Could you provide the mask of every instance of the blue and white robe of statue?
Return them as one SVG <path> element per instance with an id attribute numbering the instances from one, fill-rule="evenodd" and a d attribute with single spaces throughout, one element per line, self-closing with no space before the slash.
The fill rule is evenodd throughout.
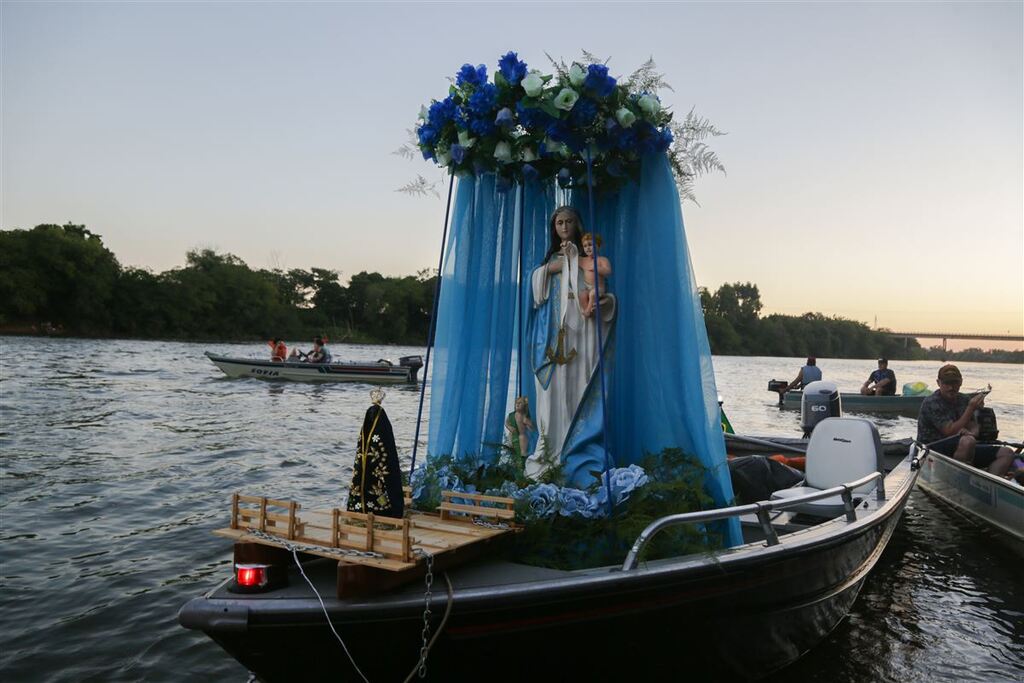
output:
<path id="1" fill-rule="evenodd" d="M 576 248 L 571 245 L 568 257 L 556 253 L 551 260 L 562 259 L 562 272 L 549 273 L 546 263 L 534 270 L 531 280 L 535 314 L 530 345 L 536 392 L 535 416 L 539 434 L 536 448 L 526 463 L 526 474 L 535 480 L 550 466 L 561 463 L 567 484 L 582 488 L 596 482 L 594 474 L 602 472 L 612 465 L 606 459 L 602 436 L 604 425 L 598 369 L 597 316 L 583 317 L 579 303 L 579 292 L 586 287 Z M 615 297 L 607 293 L 600 300 L 602 346 L 607 377 L 616 306 Z"/>

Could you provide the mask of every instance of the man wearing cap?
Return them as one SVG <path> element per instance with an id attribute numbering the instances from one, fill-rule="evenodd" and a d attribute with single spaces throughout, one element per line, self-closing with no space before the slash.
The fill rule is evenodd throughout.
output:
<path id="1" fill-rule="evenodd" d="M 923 401 L 919 415 L 917 441 L 927 444 L 935 451 L 982 469 L 998 476 L 1005 475 L 1013 461 L 1013 451 L 1009 448 L 988 444 L 978 445 L 977 440 L 979 428 L 974 416 L 976 411 L 983 406 L 985 395 L 980 393 L 969 396 L 958 392 L 963 382 L 961 373 L 955 365 L 949 364 L 940 367 L 937 378 L 939 389 Z"/>
<path id="2" fill-rule="evenodd" d="M 878 369 L 872 372 L 860 389 L 861 395 L 875 395 L 888 396 L 895 395 L 897 383 L 895 375 L 893 371 L 888 369 L 888 362 L 886 358 L 878 358 Z"/>

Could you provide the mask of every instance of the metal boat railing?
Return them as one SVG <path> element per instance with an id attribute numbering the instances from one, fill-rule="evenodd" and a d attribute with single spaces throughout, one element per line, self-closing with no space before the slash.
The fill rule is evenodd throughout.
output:
<path id="1" fill-rule="evenodd" d="M 769 512 L 782 511 L 806 503 L 840 495 L 842 499 L 847 522 L 857 521 L 856 508 L 853 501 L 853 491 L 877 479 L 876 499 L 883 502 L 886 498 L 884 487 L 884 475 L 881 471 L 872 473 L 852 482 L 796 497 L 778 500 L 762 501 L 756 503 L 719 509 L 671 515 L 656 520 L 650 524 L 640 533 L 629 552 L 622 566 L 622 571 L 629 571 L 636 568 L 640 555 L 645 547 L 656 534 L 667 528 L 684 524 L 704 523 L 749 514 L 755 514 L 766 537 L 767 545 L 772 546 L 779 544 L 778 535 L 771 523 Z"/>

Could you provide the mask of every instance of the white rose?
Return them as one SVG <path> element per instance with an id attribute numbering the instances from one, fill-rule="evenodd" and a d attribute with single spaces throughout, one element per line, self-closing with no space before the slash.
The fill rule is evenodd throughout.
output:
<path id="1" fill-rule="evenodd" d="M 661 108 L 661 103 L 655 96 L 647 94 L 640 97 L 638 104 L 640 108 L 646 116 L 651 117 L 658 113 Z"/>
<path id="2" fill-rule="evenodd" d="M 496 144 L 494 153 L 494 157 L 501 163 L 510 163 L 512 160 L 512 154 L 511 147 L 508 142 L 501 141 Z"/>
<path id="3" fill-rule="evenodd" d="M 627 108 L 624 107 L 617 110 L 615 114 L 617 120 L 622 127 L 627 128 L 632 126 L 636 119 L 635 114 Z"/>
<path id="4" fill-rule="evenodd" d="M 553 104 L 556 108 L 566 111 L 568 111 L 572 109 L 579 97 L 578 93 L 570 88 L 563 88 L 554 99 Z"/>
<path id="5" fill-rule="evenodd" d="M 448 165 L 451 159 L 450 152 L 446 150 L 442 151 L 438 150 L 436 154 L 436 160 L 438 165 L 443 167 Z"/>
<path id="6" fill-rule="evenodd" d="M 475 138 L 470 137 L 468 131 L 460 131 L 458 134 L 459 145 L 467 149 L 472 147 L 475 143 Z"/>
<path id="7" fill-rule="evenodd" d="M 522 80 L 521 84 L 524 90 L 529 97 L 536 97 L 540 95 L 544 86 L 544 81 L 541 72 L 534 70 L 529 72 L 527 76 Z"/>
<path id="8" fill-rule="evenodd" d="M 569 79 L 571 84 L 575 87 L 580 87 L 586 78 L 586 72 L 578 63 L 573 63 L 569 71 Z"/>
<path id="9" fill-rule="evenodd" d="M 528 163 L 537 160 L 537 156 L 532 147 L 525 147 L 521 152 L 520 157 L 522 161 Z"/>

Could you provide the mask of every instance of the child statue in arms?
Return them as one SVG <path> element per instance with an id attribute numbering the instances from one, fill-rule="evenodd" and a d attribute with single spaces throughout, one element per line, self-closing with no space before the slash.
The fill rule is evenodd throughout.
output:
<path id="1" fill-rule="evenodd" d="M 587 233 L 582 236 L 582 241 L 585 257 L 579 259 L 579 266 L 583 273 L 585 286 L 580 293 L 579 298 L 580 310 L 585 317 L 592 317 L 596 303 L 596 298 L 605 294 L 607 287 L 605 278 L 611 274 L 611 266 L 608 258 L 601 256 L 597 257 L 596 276 L 595 271 L 594 252 L 602 246 L 601 236 Z"/>

